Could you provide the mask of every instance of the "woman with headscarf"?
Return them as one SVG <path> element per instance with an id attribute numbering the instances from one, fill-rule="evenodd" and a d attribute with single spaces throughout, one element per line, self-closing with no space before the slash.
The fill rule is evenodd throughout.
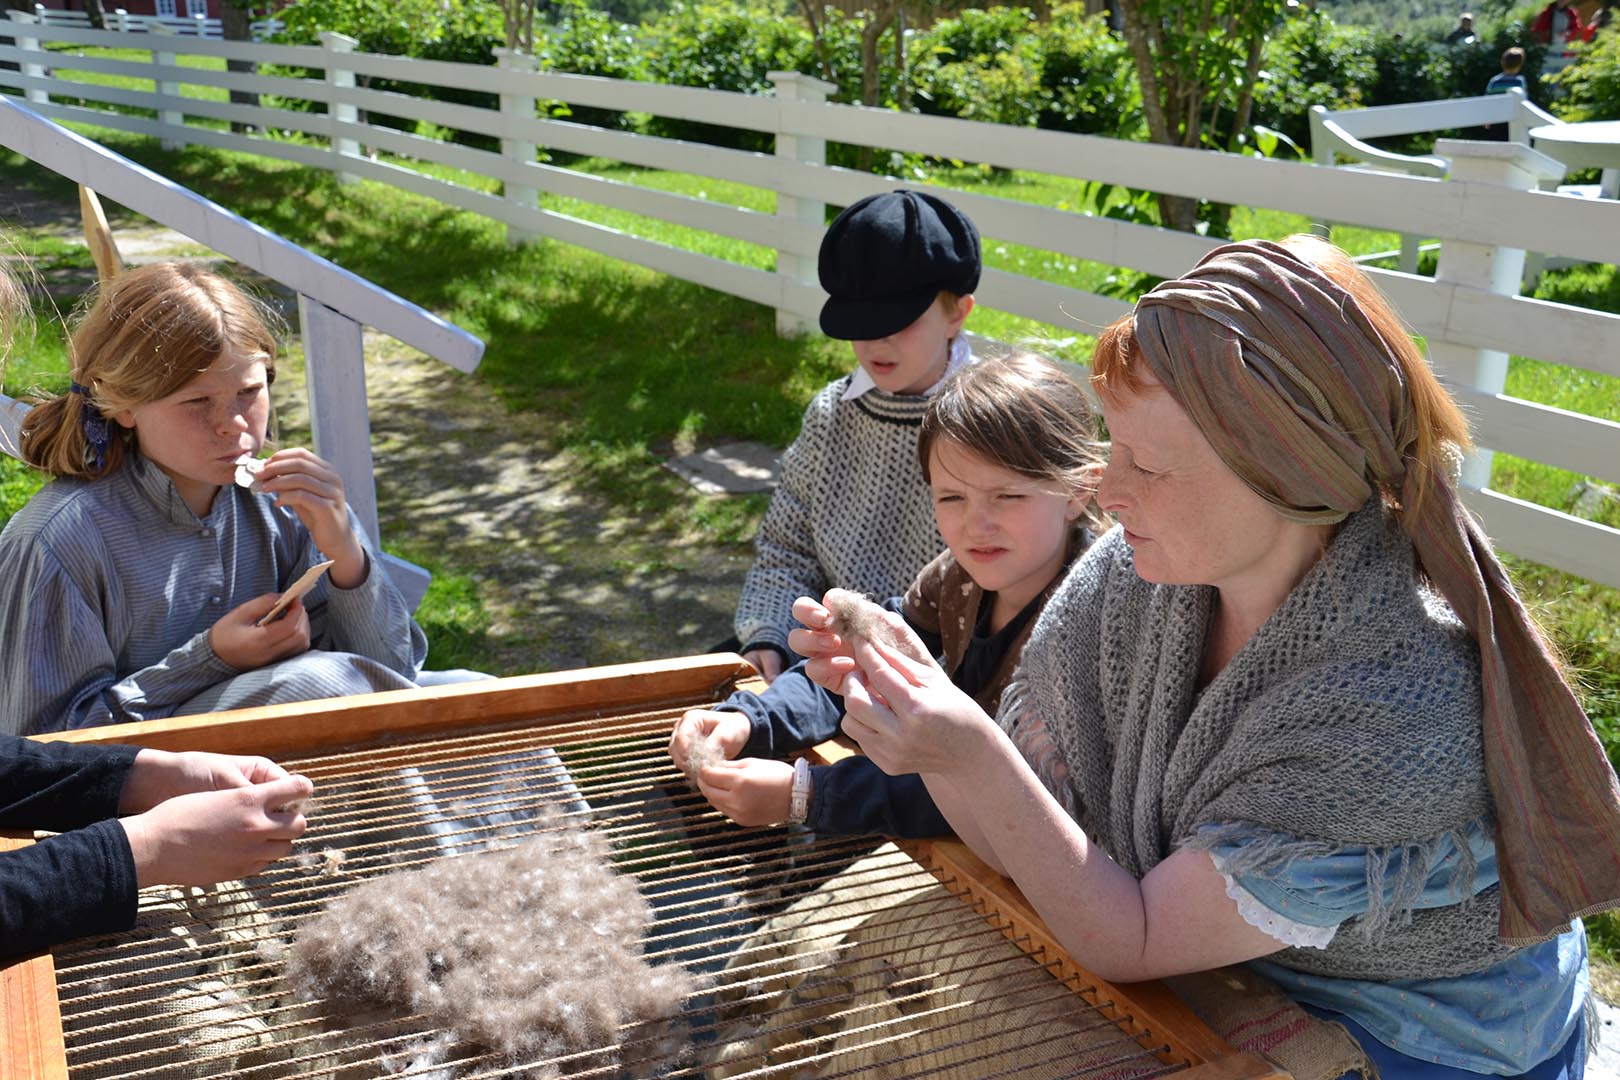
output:
<path id="1" fill-rule="evenodd" d="M 1079 561 L 1044 612 L 995 722 L 952 688 L 920 652 L 803 629 L 793 647 L 815 657 L 814 676 L 846 693 L 847 730 L 886 772 L 918 771 L 961 839 L 1014 880 L 1074 958 L 1107 980 L 1137 981 L 1247 962 L 1313 1014 L 1343 1024 L 1382 1076 L 1582 1075 L 1587 979 L 1583 914 L 1620 904 L 1620 788 L 1585 715 L 1453 485 L 1467 425 L 1387 303 L 1344 253 L 1320 240 L 1230 243 L 1151 292 L 1099 339 L 1092 372 L 1114 447 L 1098 499 L 1119 523 Z"/>

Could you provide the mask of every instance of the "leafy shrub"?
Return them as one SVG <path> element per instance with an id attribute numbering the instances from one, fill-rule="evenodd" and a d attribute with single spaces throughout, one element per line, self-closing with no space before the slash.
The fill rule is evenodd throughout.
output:
<path id="1" fill-rule="evenodd" d="M 561 5 L 558 18 L 536 27 L 535 50 L 542 70 L 629 80 L 647 79 L 644 56 L 646 47 L 638 28 L 616 21 L 609 13 L 588 7 L 582 0 Z M 621 111 L 553 103 L 546 108 L 551 115 L 594 126 L 631 129 L 636 123 Z"/>
<path id="2" fill-rule="evenodd" d="M 1582 48 L 1577 62 L 1560 74 L 1559 84 L 1563 94 L 1554 102 L 1554 110 L 1564 119 L 1575 121 L 1620 119 L 1620 29 L 1611 27 Z"/>
<path id="3" fill-rule="evenodd" d="M 1309 107 L 1320 104 L 1333 108 L 1356 107 L 1367 104 L 1362 88 L 1372 84 L 1378 72 L 1374 48 L 1377 33 L 1361 28 L 1340 26 L 1317 11 L 1291 17 L 1268 41 L 1253 112 L 1254 121 L 1279 131 L 1301 146 L 1309 144 Z"/>
<path id="4" fill-rule="evenodd" d="M 1087 15 L 1084 3 L 1070 2 L 1053 7 L 1047 25 L 1035 41 L 1040 53 L 1040 79 L 1045 98 L 1038 126 L 1048 129 L 1131 138 L 1145 130 L 1140 91 L 1131 54 L 1124 40 L 1111 31 L 1104 15 Z"/>
<path id="5" fill-rule="evenodd" d="M 764 9 L 705 0 L 699 3 L 674 5 L 647 29 L 645 77 L 656 82 L 756 94 L 770 93 L 772 85 L 766 73 L 776 70 L 812 72 L 816 70 L 810 32 L 801 20 L 778 16 Z M 751 150 L 770 150 L 769 135 L 655 115 L 647 124 L 648 133 Z"/>

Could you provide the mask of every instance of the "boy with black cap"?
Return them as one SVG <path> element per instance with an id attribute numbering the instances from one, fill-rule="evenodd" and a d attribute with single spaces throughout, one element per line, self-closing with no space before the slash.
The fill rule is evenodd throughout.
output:
<path id="1" fill-rule="evenodd" d="M 806 410 L 801 432 L 782 457 L 781 482 L 756 536 L 756 561 L 745 580 L 734 625 L 744 655 L 770 681 L 796 658 L 787 645 L 793 601 L 800 596 L 819 598 L 832 586 L 880 597 L 899 595 L 944 546 L 915 451 L 919 426 L 933 389 L 951 372 L 973 359 L 960 328 L 972 308 L 981 268 L 979 236 L 973 222 L 948 202 L 928 193 L 902 189 L 865 197 L 847 207 L 830 226 L 819 249 L 819 278 L 829 296 L 819 316 L 823 333 L 851 341 L 859 368 L 820 391 Z"/>

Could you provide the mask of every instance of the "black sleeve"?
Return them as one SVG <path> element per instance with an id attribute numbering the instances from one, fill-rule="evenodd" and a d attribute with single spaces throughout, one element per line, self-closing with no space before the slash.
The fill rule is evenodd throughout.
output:
<path id="1" fill-rule="evenodd" d="M 131 746 L 81 746 L 71 743 L 41 742 L 9 736 L 0 737 L 0 828 L 65 831 L 117 816 L 120 794 L 139 749 Z"/>
<path id="2" fill-rule="evenodd" d="M 125 832 L 116 820 L 105 820 L 85 828 L 53 837 L 22 849 L 0 853 L 0 961 L 35 952 L 76 937 L 125 929 L 135 923 L 137 888 L 135 866 Z"/>
<path id="3" fill-rule="evenodd" d="M 902 838 L 926 838 L 952 834 L 952 829 L 938 809 L 919 774 L 889 776 L 867 757 L 850 757 L 830 766 L 812 766 L 812 796 L 805 824 L 816 831 L 834 834 L 881 834 Z"/>

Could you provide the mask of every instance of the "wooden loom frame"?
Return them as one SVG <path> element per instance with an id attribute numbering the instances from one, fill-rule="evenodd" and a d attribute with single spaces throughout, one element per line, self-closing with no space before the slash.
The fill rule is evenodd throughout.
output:
<path id="1" fill-rule="evenodd" d="M 755 676 L 753 669 L 734 654 L 714 654 L 284 705 L 83 730 L 40 737 L 85 744 L 125 743 L 160 749 L 299 756 L 337 747 L 395 744 L 426 735 L 520 728 L 605 716 L 617 711 L 704 706 L 718 701 Z M 1115 1022 L 1129 1019 L 1145 1031 L 1138 1041 L 1168 1064 L 1188 1066 L 1179 1076 L 1194 1080 L 1269 1080 L 1288 1076 L 1258 1056 L 1232 1050 L 1162 983 L 1110 984 L 1081 968 L 1056 942 L 1013 884 L 992 871 L 958 840 L 900 841 L 905 852 L 936 876 L 962 887 L 976 910 L 993 920 L 1009 938 L 1026 938 L 1049 957 L 1054 976 L 1077 990 L 1082 999 Z M 52 955 L 47 951 L 0 967 L 0 1080 L 66 1080 L 69 1074 Z M 826 743 L 814 756 L 830 761 L 851 751 Z M 13 833 L 0 841 L 0 851 L 32 842 Z M 591 736 L 559 739 L 562 744 Z"/>

